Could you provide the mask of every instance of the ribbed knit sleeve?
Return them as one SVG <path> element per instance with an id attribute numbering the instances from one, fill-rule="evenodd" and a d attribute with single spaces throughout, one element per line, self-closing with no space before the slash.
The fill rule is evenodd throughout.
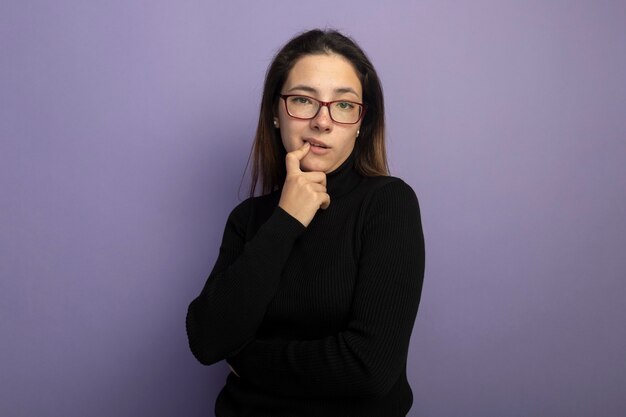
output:
<path id="1" fill-rule="evenodd" d="M 255 340 L 228 361 L 244 381 L 284 396 L 311 397 L 383 396 L 392 388 L 405 370 L 409 342 L 420 299 L 424 269 L 424 243 L 418 201 L 412 189 L 400 180 L 395 180 L 378 189 L 367 204 L 361 235 L 362 240 L 356 284 L 349 322 L 344 331 L 317 340 Z"/>
<path id="2" fill-rule="evenodd" d="M 252 206 L 250 198 L 233 210 L 226 225 L 217 261 L 201 293 L 189 306 L 186 321 L 186 326 L 189 344 L 193 354 L 202 363 L 208 365 L 223 359 L 233 354 L 254 338 L 257 329 L 263 318 L 267 305 L 271 300 L 279 284 L 282 269 L 298 236 L 305 230 L 304 226 L 279 207 L 276 208 L 269 218 L 259 229 L 251 239 L 246 243 L 247 228 L 251 214 Z"/>

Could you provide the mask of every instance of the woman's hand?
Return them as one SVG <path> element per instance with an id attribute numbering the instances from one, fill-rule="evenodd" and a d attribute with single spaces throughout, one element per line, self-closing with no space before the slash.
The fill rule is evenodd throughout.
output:
<path id="1" fill-rule="evenodd" d="M 300 162 L 306 155 L 309 151 L 311 145 L 307 142 L 300 148 L 294 151 L 290 152 L 286 155 L 286 177 L 279 202 L 279 206 L 289 214 L 302 223 L 305 227 L 309 225 L 316 213 L 318 209 L 326 209 L 330 203 L 330 197 L 326 191 L 326 174 L 322 172 L 303 172 L 300 168 Z"/>

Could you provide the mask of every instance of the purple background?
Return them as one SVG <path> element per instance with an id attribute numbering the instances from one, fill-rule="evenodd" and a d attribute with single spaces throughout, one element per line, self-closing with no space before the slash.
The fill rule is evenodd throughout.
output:
<path id="1" fill-rule="evenodd" d="M 410 416 L 619 416 L 626 410 L 626 41 L 626 1 L 437 1 L 269 2 L 4 0 L 0 5 L 0 416 L 209 416 L 227 370 L 223 364 L 202 368 L 188 350 L 183 322 L 187 305 L 200 289 L 214 261 L 227 214 L 246 194 L 239 188 L 254 131 L 263 76 L 273 52 L 293 34 L 306 28 L 332 26 L 354 36 L 370 55 L 383 81 L 387 100 L 391 173 L 405 179 L 420 196 L 427 246 L 427 269 L 423 298 L 410 350 L 409 374 L 416 398 Z"/>

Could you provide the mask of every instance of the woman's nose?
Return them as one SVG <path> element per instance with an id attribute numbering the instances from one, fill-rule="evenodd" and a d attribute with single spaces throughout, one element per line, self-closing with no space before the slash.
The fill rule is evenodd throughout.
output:
<path id="1" fill-rule="evenodd" d="M 331 119 L 328 106 L 321 106 L 317 114 L 311 121 L 313 127 L 325 131 L 331 130 L 333 124 L 332 117 Z"/>

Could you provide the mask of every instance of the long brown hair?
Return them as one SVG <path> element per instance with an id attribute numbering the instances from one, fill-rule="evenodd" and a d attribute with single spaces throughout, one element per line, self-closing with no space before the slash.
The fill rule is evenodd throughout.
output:
<path id="1" fill-rule="evenodd" d="M 259 119 L 252 152 L 252 179 L 250 189 L 250 196 L 254 195 L 259 182 L 264 195 L 282 186 L 286 175 L 284 158 L 286 154 L 279 132 L 272 124 L 275 116 L 280 92 L 290 71 L 298 59 L 306 55 L 335 53 L 344 57 L 353 65 L 362 85 L 363 99 L 367 109 L 360 127 L 360 134 L 355 144 L 355 167 L 360 174 L 366 176 L 388 175 L 388 166 L 386 157 L 384 103 L 382 88 L 379 78 L 372 64 L 360 47 L 354 41 L 335 30 L 323 30 L 315 29 L 303 33 L 290 40 L 277 54 L 267 70 L 261 104 Z"/>

